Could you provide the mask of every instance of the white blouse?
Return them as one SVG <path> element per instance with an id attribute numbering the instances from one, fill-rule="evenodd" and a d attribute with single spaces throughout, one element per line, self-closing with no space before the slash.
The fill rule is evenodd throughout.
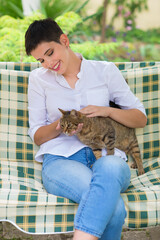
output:
<path id="1" fill-rule="evenodd" d="M 87 60 L 83 58 L 81 64 L 81 69 L 77 76 L 78 78 L 74 89 L 71 88 L 63 76 L 58 74 L 53 71 L 43 68 L 39 68 L 34 70 L 30 73 L 28 91 L 29 126 L 30 124 L 29 134 L 33 141 L 35 132 L 42 126 L 50 124 L 60 118 L 61 114 L 58 108 L 65 110 L 69 110 L 73 109 L 80 110 L 88 105 L 109 106 L 109 101 L 112 101 L 119 105 L 122 109 L 130 109 L 137 108 L 145 114 L 145 110 L 143 105 L 135 95 L 131 91 L 129 87 L 118 68 L 112 63 L 103 61 Z M 57 137 L 46 142 L 41 145 L 34 159 L 42 163 L 43 159 L 43 155 L 46 153 L 68 157 L 86 146 L 78 140 L 77 136 L 67 136 L 62 133 Z M 125 153 L 116 148 L 114 154 L 126 159 Z M 103 155 L 106 155 L 106 150 L 103 150 Z"/>

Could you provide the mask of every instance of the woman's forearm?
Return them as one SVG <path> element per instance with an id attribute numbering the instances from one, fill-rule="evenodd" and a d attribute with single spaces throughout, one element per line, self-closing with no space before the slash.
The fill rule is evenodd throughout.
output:
<path id="1" fill-rule="evenodd" d="M 101 106 L 88 105 L 88 106 L 80 110 L 80 111 L 88 117 L 94 117 L 98 116 L 109 117 L 118 122 L 128 127 L 133 128 L 142 128 L 146 125 L 147 121 L 147 119 L 146 117 L 140 110 L 136 109 L 131 109 L 125 110 L 116 108 Z"/>
<path id="2" fill-rule="evenodd" d="M 34 140 L 35 144 L 39 146 L 40 145 L 56 137 L 61 133 L 61 129 L 56 129 L 57 126 L 59 122 L 59 120 L 56 121 L 48 125 L 40 127 L 36 132 L 34 136 Z"/>
<path id="3" fill-rule="evenodd" d="M 134 109 L 122 110 L 123 109 L 110 108 L 110 112 L 109 117 L 122 124 L 128 127 L 133 128 L 142 128 L 146 125 L 147 121 L 147 117 L 139 110 L 138 109 Z"/>

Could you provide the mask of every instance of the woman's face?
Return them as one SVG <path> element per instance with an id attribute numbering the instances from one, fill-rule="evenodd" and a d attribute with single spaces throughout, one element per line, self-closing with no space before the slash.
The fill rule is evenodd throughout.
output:
<path id="1" fill-rule="evenodd" d="M 36 60 L 40 61 L 43 67 L 54 71 L 58 73 L 59 74 L 65 74 L 66 71 L 69 63 L 69 54 L 68 50 L 69 42 L 68 37 L 64 34 L 63 33 L 60 37 L 60 43 L 54 42 L 55 41 L 49 42 L 43 42 L 38 45 L 36 49 L 32 50 L 31 54 Z"/>

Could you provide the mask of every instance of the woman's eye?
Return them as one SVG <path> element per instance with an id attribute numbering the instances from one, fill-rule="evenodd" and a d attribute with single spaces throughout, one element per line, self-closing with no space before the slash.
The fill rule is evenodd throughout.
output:
<path id="1" fill-rule="evenodd" d="M 53 51 L 52 51 L 47 55 L 50 56 L 53 54 Z"/>

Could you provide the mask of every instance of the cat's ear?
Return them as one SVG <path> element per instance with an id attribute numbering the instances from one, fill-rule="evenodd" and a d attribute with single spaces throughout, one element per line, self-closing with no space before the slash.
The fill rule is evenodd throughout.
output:
<path id="1" fill-rule="evenodd" d="M 78 111 L 77 111 L 73 109 L 72 111 L 71 109 L 70 115 L 74 116 L 78 116 Z"/>
<path id="2" fill-rule="evenodd" d="M 62 110 L 63 109 L 58 108 L 60 112 L 64 115 L 66 111 Z"/>
<path id="3" fill-rule="evenodd" d="M 73 109 L 73 111 L 72 109 L 70 114 L 73 116 L 77 117 L 81 117 L 81 113 L 80 112 Z"/>

